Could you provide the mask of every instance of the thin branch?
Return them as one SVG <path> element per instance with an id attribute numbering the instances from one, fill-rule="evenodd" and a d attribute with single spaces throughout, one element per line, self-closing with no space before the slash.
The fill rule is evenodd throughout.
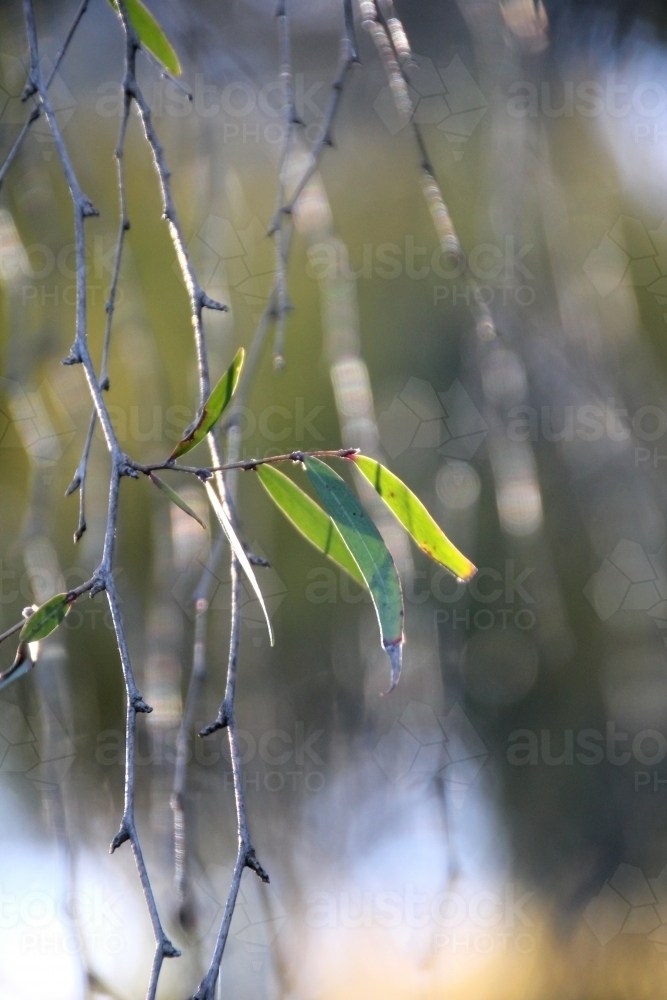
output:
<path id="1" fill-rule="evenodd" d="M 32 125 L 41 115 L 41 105 L 36 104 L 21 130 L 0 170 L 0 187 L 3 182 L 7 173 Z M 61 48 L 57 55 L 53 68 L 46 81 L 45 85 L 47 89 L 50 87 L 79 24 L 89 4 L 89 0 L 82 0 Z M 22 99 L 35 94 L 34 85 L 28 83 Z"/>
<path id="2" fill-rule="evenodd" d="M 325 150 L 333 145 L 332 130 L 341 102 L 345 81 L 351 67 L 359 61 L 352 12 L 351 0 L 343 0 L 343 19 L 344 23 L 337 74 L 332 84 L 330 100 L 320 136 L 311 151 L 308 163 L 286 202 L 277 208 L 268 231 L 269 236 L 273 235 L 283 217 L 291 217 L 299 197 L 318 168 Z M 278 275 L 276 275 L 268 301 L 254 334 L 236 395 L 228 416 L 222 424 L 222 430 L 231 431 L 237 424 L 260 361 L 268 332 L 278 313 Z M 288 263 L 293 233 L 293 225 L 287 230 L 283 230 L 283 252 L 285 269 Z"/>
<path id="3" fill-rule="evenodd" d="M 214 724 L 201 732 L 201 737 L 223 726 L 227 727 L 231 759 L 238 828 L 238 851 L 224 913 L 209 969 L 192 1000 L 213 1000 L 221 962 L 228 936 L 243 872 L 246 867 L 251 868 L 263 882 L 268 883 L 270 878 L 257 860 L 248 829 L 240 747 L 235 715 L 235 692 L 237 675 L 240 626 L 241 571 L 236 559 L 232 559 L 232 609 L 230 643 L 226 688 L 219 715 L 222 719 L 220 725 Z"/>
<path id="4" fill-rule="evenodd" d="M 110 290 L 106 305 L 106 322 L 100 373 L 100 387 L 105 391 L 109 390 L 108 365 L 112 324 L 125 236 L 130 227 L 130 223 L 127 213 L 124 167 L 124 148 L 131 103 L 129 93 L 124 89 L 123 111 L 115 153 L 117 163 L 120 212 L 120 218 Z M 85 489 L 89 455 L 96 422 L 96 410 L 93 409 L 89 421 L 89 425 L 81 460 L 73 478 L 66 492 L 66 497 L 78 488 L 80 495 L 78 524 L 74 536 L 75 543 L 79 541 L 86 529 L 85 504 Z"/>
<path id="5" fill-rule="evenodd" d="M 293 189 L 289 200 L 279 207 L 272 221 L 268 234 L 272 234 L 279 223 L 279 215 L 291 215 L 301 194 L 318 168 L 326 148 L 334 146 L 332 128 L 340 105 L 346 78 L 351 67 L 359 62 L 356 39 L 352 14 L 351 0 L 344 0 L 344 31 L 341 41 L 339 63 L 337 73 L 332 85 L 328 107 L 319 137 L 311 152 L 308 164 L 301 177 Z"/>
<path id="6" fill-rule="evenodd" d="M 127 463 L 132 469 L 147 475 L 155 471 L 173 471 L 192 474 L 202 479 L 210 478 L 214 474 L 237 470 L 249 471 L 265 464 L 275 464 L 289 461 L 296 462 L 302 462 L 305 457 L 334 458 L 350 458 L 360 451 L 356 448 L 335 449 L 306 451 L 296 450 L 285 454 L 240 460 L 211 467 L 199 467 L 179 465 L 169 461 L 157 464 L 144 465 L 128 458 Z"/>
<path id="7" fill-rule="evenodd" d="M 102 560 L 92 579 L 67 594 L 70 602 L 88 590 L 91 596 L 102 590 L 106 591 L 114 625 L 124 677 L 127 697 L 125 807 L 120 829 L 112 843 L 112 851 L 129 839 L 131 843 L 136 864 L 153 927 L 157 946 L 146 1000 L 154 1000 L 163 959 L 178 954 L 162 928 L 141 848 L 134 817 L 134 754 L 137 713 L 151 711 L 140 694 L 133 674 L 112 571 L 113 553 L 118 511 L 118 496 L 121 477 L 128 475 L 135 477 L 139 474 L 130 466 L 118 443 L 102 394 L 89 351 L 87 332 L 85 244 L 84 223 L 86 218 L 97 213 L 89 199 L 82 192 L 61 133 L 40 69 L 37 35 L 32 0 L 24 0 L 24 12 L 30 49 L 30 70 L 29 89 L 37 95 L 49 123 L 73 202 L 76 256 L 76 276 L 77 292 L 75 340 L 66 364 L 83 364 L 96 413 L 100 420 L 112 461 L 109 502 Z M 123 1 L 119 0 L 119 10 L 124 10 Z"/>
<path id="8" fill-rule="evenodd" d="M 189 927 L 192 923 L 195 915 L 190 911 L 189 890 L 187 875 L 187 836 L 185 810 L 185 795 L 187 784 L 188 742 L 194 723 L 196 709 L 206 676 L 206 639 L 207 617 L 212 589 L 215 579 L 214 571 L 220 560 L 226 544 L 226 538 L 221 533 L 216 540 L 194 595 L 195 629 L 192 672 L 176 744 L 176 758 L 171 805 L 174 813 L 174 879 L 179 901 L 179 916 L 182 926 Z"/>
<path id="9" fill-rule="evenodd" d="M 22 629 L 25 623 L 25 617 L 18 622 L 0 635 L 0 643 L 1 643 L 21 629 Z"/>
<path id="10" fill-rule="evenodd" d="M 286 177 L 295 124 L 302 124 L 296 113 L 293 88 L 290 29 L 287 8 L 287 0 L 278 0 L 276 15 L 278 25 L 280 70 L 280 79 L 283 89 L 284 113 L 284 133 L 279 167 L 276 211 L 279 219 L 274 229 L 276 265 L 275 284 L 275 317 L 274 366 L 276 370 L 285 366 L 284 349 L 286 318 L 287 311 L 291 308 L 287 296 L 287 250 L 283 222 L 283 215 L 280 210 L 285 198 Z"/>

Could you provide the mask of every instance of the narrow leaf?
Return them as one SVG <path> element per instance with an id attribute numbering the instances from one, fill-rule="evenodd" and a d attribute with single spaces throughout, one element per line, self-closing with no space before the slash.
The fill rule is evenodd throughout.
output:
<path id="1" fill-rule="evenodd" d="M 373 459 L 360 455 L 354 455 L 352 459 L 359 470 L 376 490 L 420 548 L 433 559 L 443 565 L 461 581 L 466 581 L 472 578 L 476 571 L 475 565 L 461 553 L 446 536 L 422 503 L 402 481 L 389 470 Z"/>
<path id="2" fill-rule="evenodd" d="M 197 422 L 186 431 L 183 438 L 176 446 L 170 456 L 171 461 L 188 452 L 203 440 L 215 424 L 231 400 L 236 389 L 244 361 L 245 353 L 241 346 L 230 366 L 214 388 L 204 406 Z"/>
<path id="3" fill-rule="evenodd" d="M 400 676 L 403 635 L 403 603 L 400 582 L 392 557 L 376 526 L 349 487 L 328 465 L 313 457 L 305 457 L 304 462 L 308 475 L 324 506 L 333 520 L 350 552 L 360 569 L 372 596 L 379 622 L 383 645 L 390 656 L 392 667 L 391 691 L 396 685 Z"/>
<path id="4" fill-rule="evenodd" d="M 180 495 L 173 490 L 169 485 L 158 477 L 153 473 L 149 473 L 149 477 L 156 486 L 163 491 L 174 504 L 200 524 L 202 528 L 207 529 L 204 523 L 195 512 Z"/>
<path id="5" fill-rule="evenodd" d="M 26 674 L 33 668 L 34 664 L 33 660 L 30 654 L 28 644 L 21 642 L 18 647 L 16 657 L 11 667 L 6 671 L 0 675 L 0 691 L 4 688 Z"/>
<path id="6" fill-rule="evenodd" d="M 257 466 L 256 471 L 265 489 L 278 507 L 304 537 L 310 541 L 318 550 L 326 555 L 363 587 L 367 585 L 360 570 L 343 540 L 331 517 L 320 508 L 315 502 L 288 477 L 273 466 L 267 464 Z"/>
<path id="7" fill-rule="evenodd" d="M 204 483 L 211 503 L 235 556 L 243 568 L 260 603 L 266 620 L 271 645 L 274 646 L 274 637 L 266 606 L 251 565 L 240 541 L 220 501 L 210 480 Z"/>
<path id="8" fill-rule="evenodd" d="M 149 50 L 160 63 L 175 76 L 179 76 L 181 72 L 181 67 L 177 56 L 160 25 L 149 10 L 138 0 L 124 0 L 128 16 L 143 47 Z M 117 12 L 118 6 L 116 0 L 108 0 Z"/>
<path id="9" fill-rule="evenodd" d="M 31 617 L 27 619 L 19 635 L 20 643 L 31 643 L 42 639 L 49 635 L 63 620 L 69 611 L 71 604 L 66 593 L 54 596 L 37 609 Z"/>

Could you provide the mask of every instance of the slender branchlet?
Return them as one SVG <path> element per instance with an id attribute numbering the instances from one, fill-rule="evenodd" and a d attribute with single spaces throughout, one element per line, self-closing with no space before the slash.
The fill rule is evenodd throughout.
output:
<path id="1" fill-rule="evenodd" d="M 156 949 L 146 998 L 155 1000 L 163 960 L 179 954 L 162 927 L 135 820 L 135 748 L 137 715 L 152 711 L 141 694 L 133 672 L 114 576 L 114 553 L 121 479 L 161 469 L 193 474 L 202 480 L 213 478 L 229 519 L 236 525 L 234 490 L 224 476 L 237 470 L 251 470 L 266 462 L 302 462 L 307 453 L 299 451 L 263 459 L 241 460 L 235 415 L 249 391 L 271 324 L 276 326 L 276 358 L 282 358 L 285 318 L 288 307 L 286 272 L 293 233 L 292 210 L 317 168 L 325 148 L 333 144 L 332 128 L 349 68 L 358 60 L 350 0 L 343 0 L 344 26 L 340 60 L 321 137 L 311 151 L 307 166 L 287 196 L 287 168 L 296 126 L 300 124 L 294 103 L 289 23 L 286 2 L 279 3 L 276 12 L 279 31 L 281 74 L 285 98 L 285 138 L 281 157 L 276 211 L 271 230 L 276 236 L 276 275 L 269 300 L 254 336 L 242 382 L 227 425 L 227 462 L 215 433 L 208 434 L 211 463 L 205 469 L 168 462 L 145 466 L 126 455 L 119 445 L 103 395 L 109 389 L 108 366 L 112 327 L 126 233 L 130 225 L 127 211 L 124 166 L 124 149 L 132 102 L 136 105 L 151 151 L 163 198 L 163 209 L 189 297 L 197 361 L 200 415 L 210 392 L 210 376 L 203 320 L 204 309 L 224 310 L 226 306 L 210 298 L 202 288 L 194 270 L 172 194 L 168 165 L 152 122 L 151 110 L 137 82 L 136 57 L 141 48 L 124 0 L 115 2 L 125 34 L 125 69 L 122 113 L 116 152 L 120 214 L 99 377 L 90 354 L 87 325 L 85 220 L 98 212 L 82 191 L 49 96 L 49 87 L 89 3 L 82 1 L 47 80 L 40 71 L 38 39 L 32 0 L 22 0 L 30 52 L 30 71 L 24 95 L 36 104 L 0 170 L 2 182 L 33 122 L 43 114 L 49 124 L 73 204 L 76 265 L 76 317 L 74 341 L 64 364 L 83 366 L 93 405 L 82 456 L 67 493 L 80 490 L 80 509 L 75 541 L 85 532 L 85 484 L 95 425 L 99 419 L 111 461 L 109 496 L 102 557 L 91 578 L 67 593 L 67 603 L 105 591 L 113 622 L 126 691 L 126 741 L 124 807 L 120 827 L 111 844 L 112 853 L 126 841 L 131 845 L 153 929 Z M 212 1000 L 244 869 L 249 867 L 265 883 L 270 878 L 257 859 L 248 824 L 236 714 L 236 687 L 240 649 L 241 566 L 231 557 L 232 600 L 230 637 L 225 694 L 216 719 L 200 735 L 226 728 L 233 770 L 238 846 L 233 878 L 210 965 L 196 995 L 196 1000 Z M 182 909 L 187 903 L 185 812 L 187 741 L 206 670 L 206 621 L 212 576 L 225 544 L 218 539 L 195 597 L 196 618 L 193 669 L 179 738 L 174 788 L 176 882 Z M 324 457 L 351 458 L 354 448 L 308 453 Z M 25 618 L 0 636 L 0 643 L 23 627 Z M 266 561 L 250 556 L 255 565 L 266 565 Z"/>

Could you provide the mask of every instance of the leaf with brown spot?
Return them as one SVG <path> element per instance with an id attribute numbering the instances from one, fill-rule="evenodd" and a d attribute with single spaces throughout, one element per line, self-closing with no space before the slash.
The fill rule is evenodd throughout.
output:
<path id="1" fill-rule="evenodd" d="M 389 470 L 378 462 L 366 456 L 356 454 L 350 459 L 364 476 L 368 480 L 416 543 L 425 553 L 445 567 L 459 580 L 466 581 L 472 578 L 476 571 L 474 564 L 461 553 L 447 537 L 423 504 L 402 481 Z"/>

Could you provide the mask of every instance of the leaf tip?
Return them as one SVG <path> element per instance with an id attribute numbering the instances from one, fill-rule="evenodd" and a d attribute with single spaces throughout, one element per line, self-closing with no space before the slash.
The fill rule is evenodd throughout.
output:
<path id="1" fill-rule="evenodd" d="M 385 696 L 391 693 L 396 687 L 400 678 L 402 663 L 402 656 L 403 640 L 402 638 L 393 642 L 388 642 L 384 644 L 385 649 L 391 661 L 391 681 L 389 689 L 383 694 Z"/>
<path id="2" fill-rule="evenodd" d="M 457 575 L 457 580 L 464 583 L 468 582 L 474 577 L 478 570 L 476 566 L 469 561 L 464 575 Z"/>

